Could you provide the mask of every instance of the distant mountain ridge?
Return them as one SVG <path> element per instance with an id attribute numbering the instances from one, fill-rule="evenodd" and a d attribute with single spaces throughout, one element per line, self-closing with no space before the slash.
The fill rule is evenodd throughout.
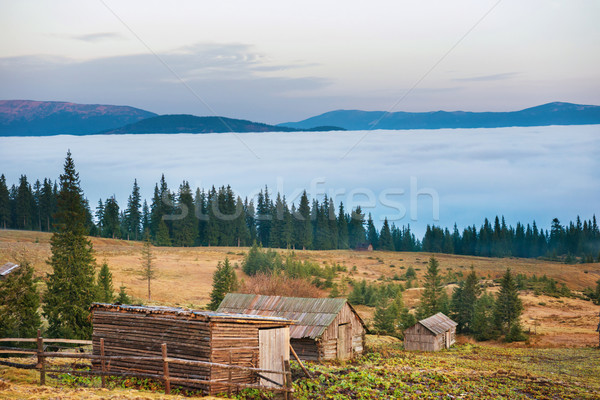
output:
<path id="1" fill-rule="evenodd" d="M 158 115 L 151 112 L 127 106 L 104 105 L 94 104 L 81 104 L 66 102 L 19 100 L 0 100 L 0 136 L 44 136 L 62 134 L 92 134 L 102 130 L 112 129 Z"/>
<path id="2" fill-rule="evenodd" d="M 160 115 L 134 107 L 124 106 L 19 100 L 0 100 L 0 136 L 45 136 L 63 134 L 81 135 L 102 134 L 192 133 L 306 131 L 320 132 L 340 130 L 359 130 L 382 129 L 398 130 L 409 129 L 474 128 L 495 128 L 499 127 L 600 124 L 600 106 L 556 102 L 512 112 L 484 112 L 444 111 L 412 113 L 408 112 L 387 113 L 379 111 L 343 110 L 332 111 L 300 121 L 273 125 L 245 120 L 214 116 L 201 117 L 184 114 Z"/>
<path id="3" fill-rule="evenodd" d="M 221 117 L 201 117 L 185 114 L 176 114 L 158 116 L 142 120 L 116 129 L 98 132 L 102 134 L 139 134 L 162 133 L 214 133 L 237 132 L 250 132 L 297 131 L 297 129 L 276 126 L 244 120 Z"/>
<path id="4" fill-rule="evenodd" d="M 425 112 L 398 112 L 388 113 L 381 111 L 342 110 L 332 111 L 300 121 L 283 123 L 277 126 L 304 129 L 319 125 L 332 125 L 342 127 L 349 130 L 391 129 L 395 130 L 410 129 L 472 128 L 489 128 L 519 126 L 574 125 L 593 124 L 600 124 L 600 106 L 590 105 L 583 105 L 560 102 L 554 102 L 518 111 L 506 112 L 467 112 L 461 111 L 449 112 L 445 111 Z"/>

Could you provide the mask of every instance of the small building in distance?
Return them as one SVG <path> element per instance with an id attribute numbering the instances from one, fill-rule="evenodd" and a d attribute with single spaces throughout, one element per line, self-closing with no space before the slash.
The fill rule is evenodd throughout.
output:
<path id="1" fill-rule="evenodd" d="M 406 350 L 437 351 L 445 348 L 449 348 L 455 341 L 456 329 L 457 323 L 452 320 L 442 313 L 438 313 L 430 317 L 422 320 L 413 326 L 404 331 L 404 347 Z"/>
<path id="2" fill-rule="evenodd" d="M 290 343 L 300 359 L 315 361 L 339 359 L 347 359 L 363 352 L 366 327 L 363 321 L 351 305 L 343 298 L 303 298 L 230 293 L 225 296 L 217 311 L 279 317 L 295 321 L 294 325 L 290 327 Z"/>
<path id="3" fill-rule="evenodd" d="M 105 356 L 161 356 L 162 344 L 166 343 L 168 356 L 190 360 L 259 368 L 274 371 L 284 371 L 283 360 L 289 360 L 289 327 L 293 322 L 283 318 L 253 315 L 228 314 L 169 307 L 155 307 L 94 303 L 91 307 L 93 326 L 93 354 L 100 355 L 100 340 L 104 339 Z M 200 390 L 209 395 L 226 392 L 228 388 L 227 381 L 239 383 L 273 386 L 272 382 L 258 377 L 255 372 L 241 369 L 227 369 L 209 364 L 184 365 L 175 363 L 169 365 L 169 373 L 174 385 Z M 125 372 L 133 371 L 146 374 L 162 374 L 162 362 L 149 360 L 110 360 L 110 371 Z M 264 373 L 268 379 L 283 384 L 283 375 Z M 177 383 L 176 378 L 201 380 L 207 383 Z M 102 366 L 96 361 L 92 367 L 98 371 Z"/>
<path id="4" fill-rule="evenodd" d="M 355 248 L 355 251 L 373 251 L 373 245 L 370 243 L 358 243 Z"/>
<path id="5" fill-rule="evenodd" d="M 18 264 L 10 263 L 12 262 L 7 262 L 7 263 L 1 266 L 0 267 L 0 280 L 4 280 L 8 278 L 8 275 L 16 270 L 20 267 Z"/>

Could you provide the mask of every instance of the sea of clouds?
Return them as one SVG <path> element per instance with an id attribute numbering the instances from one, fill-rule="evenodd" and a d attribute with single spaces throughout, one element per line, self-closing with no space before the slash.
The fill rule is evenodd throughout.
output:
<path id="1" fill-rule="evenodd" d="M 347 209 L 359 205 L 372 214 L 378 225 L 386 217 L 398 225 L 410 224 L 418 234 L 422 234 L 427 224 L 449 226 L 480 225 L 485 217 L 504 215 L 508 223 L 537 221 L 541 227 L 549 227 L 552 218 L 558 217 L 563 223 L 580 215 L 587 220 L 600 211 L 600 125 L 513 128 L 287 133 L 112 135 L 32 137 L 0 137 L 0 173 L 4 173 L 9 184 L 17 184 L 20 174 L 26 174 L 30 182 L 46 177 L 57 179 L 62 170 L 66 152 L 70 149 L 80 175 L 82 187 L 93 208 L 99 200 L 115 195 L 121 207 L 125 207 L 134 179 L 138 181 L 144 198 L 151 199 L 154 186 L 163 173 L 171 189 L 176 190 L 184 179 L 194 188 L 229 185 L 242 197 L 253 197 L 267 184 L 271 192 L 279 191 L 296 204 L 303 189 L 320 201 L 325 193 L 337 202 L 343 201 Z"/>

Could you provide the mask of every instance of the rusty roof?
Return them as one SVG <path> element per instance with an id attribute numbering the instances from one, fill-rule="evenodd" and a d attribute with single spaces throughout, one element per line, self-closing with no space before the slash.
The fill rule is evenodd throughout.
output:
<path id="1" fill-rule="evenodd" d="M 423 326 L 436 335 L 447 331 L 452 328 L 457 326 L 457 323 L 452 320 L 441 312 L 418 322 Z"/>
<path id="2" fill-rule="evenodd" d="M 92 303 L 90 308 L 92 311 L 97 310 L 104 310 L 122 312 L 128 312 L 146 314 L 171 315 L 192 318 L 206 319 L 211 320 L 215 319 L 220 320 L 234 320 L 241 323 L 259 323 L 263 322 L 274 323 L 280 323 L 283 325 L 289 325 L 295 323 L 292 320 L 276 316 L 255 315 L 235 313 L 226 313 L 220 312 L 192 310 L 184 308 L 160 306 L 148 306 L 101 303 Z"/>
<path id="3" fill-rule="evenodd" d="M 295 325 L 290 327 L 290 337 L 295 339 L 306 338 L 316 339 L 322 335 L 327 328 L 331 324 L 347 302 L 345 298 L 304 298 L 248 294 L 228 293 L 221 303 L 217 311 L 281 317 L 297 321 Z M 354 309 L 350 307 L 363 326 L 365 325 Z"/>
<path id="4" fill-rule="evenodd" d="M 1 266 L 0 267 L 0 276 L 4 277 L 11 273 L 14 270 L 20 267 L 18 266 L 20 265 L 9 262 L 7 262 L 7 263 Z"/>

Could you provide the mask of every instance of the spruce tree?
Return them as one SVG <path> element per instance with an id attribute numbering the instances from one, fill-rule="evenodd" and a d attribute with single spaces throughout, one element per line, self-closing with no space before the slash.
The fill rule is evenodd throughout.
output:
<path id="1" fill-rule="evenodd" d="M 502 335 L 508 335 L 516 328 L 520 327 L 520 318 L 523 308 L 522 303 L 520 299 L 516 282 L 509 268 L 507 269 L 501 282 L 501 287 L 496 300 L 494 312 L 494 319 L 496 327 Z"/>
<path id="2" fill-rule="evenodd" d="M 373 249 L 379 249 L 379 236 L 374 224 L 371 213 L 370 212 L 368 217 L 367 224 L 367 229 L 366 233 L 367 237 L 367 241 L 373 246 Z"/>
<path id="3" fill-rule="evenodd" d="M 9 192 L 4 174 L 0 175 L 0 229 L 7 229 L 10 224 L 10 203 Z"/>
<path id="4" fill-rule="evenodd" d="M 181 210 L 181 215 L 178 215 L 174 222 L 173 227 L 174 244 L 177 246 L 188 247 L 194 246 L 195 243 L 198 236 L 198 225 L 195 213 L 195 208 L 192 193 L 188 182 L 184 181 L 180 187 L 177 205 Z"/>
<path id="5" fill-rule="evenodd" d="M 126 287 L 122 284 L 119 289 L 119 293 L 116 299 L 116 303 L 123 304 L 131 304 L 132 300 L 128 294 L 126 292 Z"/>
<path id="6" fill-rule="evenodd" d="M 470 329 L 471 333 L 475 338 L 477 340 L 483 341 L 493 339 L 497 337 L 497 330 L 495 329 L 494 318 L 495 302 L 494 297 L 486 292 L 484 292 L 475 302 L 473 310 L 473 317 Z"/>
<path id="7" fill-rule="evenodd" d="M 156 265 L 155 267 L 154 260 L 155 258 L 152 252 L 151 244 L 149 235 L 146 235 L 143 246 L 142 250 L 141 261 L 141 267 L 138 272 L 140 279 L 147 281 L 148 301 L 151 301 L 151 284 L 152 280 L 156 278 L 157 274 Z"/>
<path id="8" fill-rule="evenodd" d="M 44 314 L 49 324 L 48 333 L 53 337 L 80 339 L 87 339 L 91 337 L 92 329 L 89 308 L 96 295 L 95 274 L 94 268 L 95 264 L 92 245 L 87 236 L 85 206 L 80 185 L 79 177 L 69 150 L 64 166 L 64 174 L 60 175 L 60 189 L 57 199 L 57 212 L 54 217 L 56 222 L 55 231 L 51 239 L 51 247 L 52 255 L 47 263 L 53 268 L 47 279 L 47 292 L 45 296 Z"/>
<path id="9" fill-rule="evenodd" d="M 296 215 L 294 215 L 295 227 L 295 235 L 298 246 L 304 250 L 311 247 L 313 240 L 313 234 L 312 229 L 310 207 L 308 197 L 306 191 L 304 191 L 301 197 L 298 209 Z"/>
<path id="10" fill-rule="evenodd" d="M 355 249 L 358 245 L 363 244 L 366 240 L 366 234 L 364 226 L 364 215 L 359 205 L 357 208 L 351 213 L 351 217 L 348 225 L 349 245 L 350 249 Z"/>
<path id="11" fill-rule="evenodd" d="M 107 262 L 105 261 L 102 265 L 98 275 L 97 281 L 98 291 L 98 301 L 105 303 L 112 303 L 114 299 L 114 292 L 112 278 L 112 274 L 109 269 Z"/>
<path id="12" fill-rule="evenodd" d="M 460 282 L 458 287 L 453 292 L 451 303 L 451 317 L 458 323 L 457 331 L 461 333 L 470 333 L 473 319 L 475 303 L 480 293 L 479 280 L 472 266 L 471 271 L 465 280 Z"/>
<path id="13" fill-rule="evenodd" d="M 439 312 L 444 312 L 445 303 L 445 292 L 441 277 L 439 273 L 439 264 L 436 258 L 431 255 L 426 275 L 425 273 L 424 290 L 421 297 L 421 302 L 418 309 L 419 319 L 426 318 Z"/>
<path id="14" fill-rule="evenodd" d="M 141 204 L 141 200 L 140 189 L 137 183 L 137 179 L 135 178 L 133 186 L 132 193 L 129 197 L 127 207 L 125 211 L 125 224 L 127 235 L 127 240 L 137 240 L 139 239 L 141 223 L 142 216 L 140 210 Z"/>
<path id="15" fill-rule="evenodd" d="M 390 228 L 387 218 L 385 218 L 384 221 L 383 226 L 380 233 L 379 242 L 379 250 L 395 251 L 395 248 Z"/>
<path id="16" fill-rule="evenodd" d="M 211 310 L 216 310 L 227 293 L 233 292 L 237 289 L 238 285 L 236 274 L 227 257 L 223 263 L 219 262 L 216 270 L 213 275 L 213 282 L 212 289 L 210 296 L 211 301 L 207 307 Z"/>
<path id="17" fill-rule="evenodd" d="M 40 298 L 33 277 L 33 269 L 28 262 L 22 261 L 19 268 L 10 273 L 6 279 L 0 282 L 0 337 L 29 338 L 34 337 L 41 325 L 41 320 L 38 311 L 40 303 Z"/>
<path id="18" fill-rule="evenodd" d="M 338 249 L 347 249 L 349 246 L 348 228 L 348 224 L 347 217 L 345 213 L 343 204 L 344 203 L 340 202 L 338 215 L 337 219 L 338 243 Z"/>

